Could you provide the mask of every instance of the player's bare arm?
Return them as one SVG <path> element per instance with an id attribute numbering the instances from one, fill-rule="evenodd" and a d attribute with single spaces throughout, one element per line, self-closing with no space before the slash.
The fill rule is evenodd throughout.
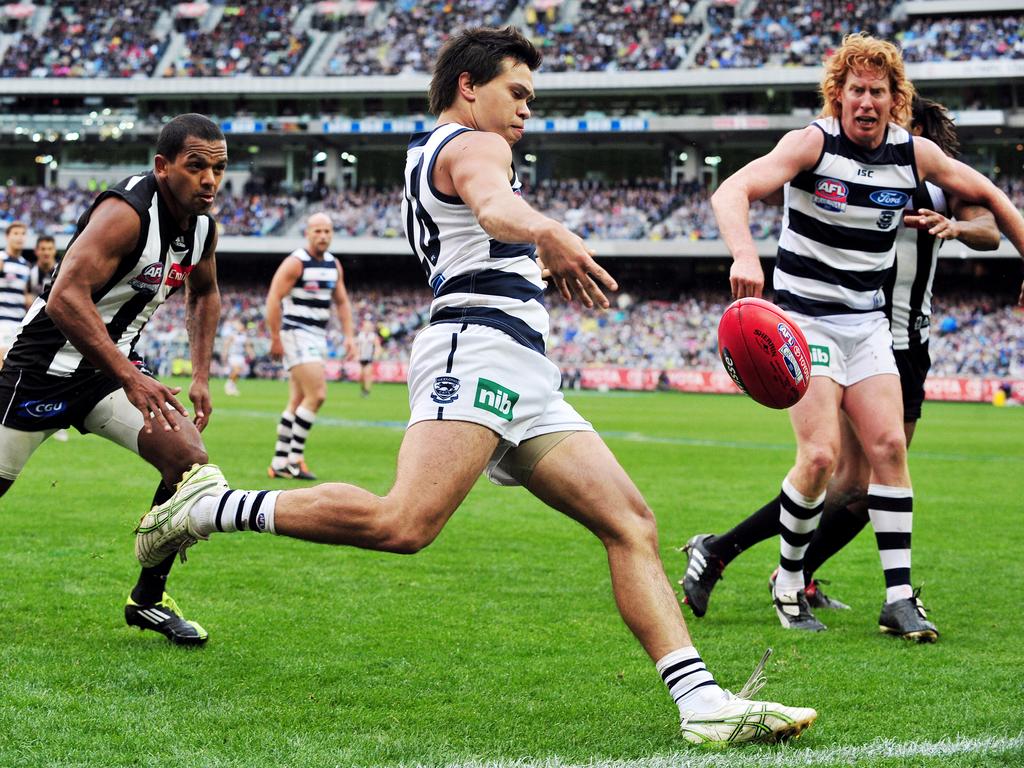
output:
<path id="1" fill-rule="evenodd" d="M 270 355 L 275 359 L 281 359 L 283 355 L 283 348 L 280 336 L 282 321 L 282 303 L 285 296 L 292 290 L 303 271 L 302 263 L 296 258 L 290 256 L 285 258 L 275 273 L 269 289 L 265 310 L 265 321 L 271 338 Z"/>
<path id="2" fill-rule="evenodd" d="M 915 158 L 921 178 L 930 181 L 963 201 L 976 203 L 985 207 L 992 213 L 1000 232 L 1007 237 L 1024 258 L 1024 218 L 1007 196 L 986 177 L 971 167 L 946 155 L 932 142 L 921 137 L 914 137 Z M 1024 285 L 1017 300 L 1024 307 Z"/>
<path id="3" fill-rule="evenodd" d="M 818 162 L 825 138 L 818 128 L 810 126 L 803 129 L 787 133 L 771 152 L 749 163 L 724 181 L 712 196 L 711 201 L 720 232 L 734 260 L 730 273 L 730 287 L 734 298 L 761 296 L 765 283 L 757 248 L 749 229 L 750 202 L 769 198 L 801 171 L 813 168 Z"/>
<path id="4" fill-rule="evenodd" d="M 333 297 L 337 314 L 341 323 L 346 351 L 346 359 L 355 359 L 357 352 L 355 331 L 352 317 L 351 304 L 344 281 L 344 272 L 340 263 L 335 259 L 338 277 L 335 287 Z"/>
<path id="5" fill-rule="evenodd" d="M 993 215 L 988 209 L 978 205 L 964 203 L 955 198 L 949 203 L 954 218 L 948 218 L 933 210 L 922 208 L 912 213 L 906 214 L 903 219 L 905 226 L 918 229 L 926 229 L 932 235 L 940 239 L 949 240 L 956 239 L 973 249 L 983 251 L 996 249 L 1000 241 L 1000 234 Z"/>
<path id="6" fill-rule="evenodd" d="M 48 301 L 46 311 L 57 327 L 84 357 L 113 379 L 121 383 L 128 399 L 143 415 L 146 434 L 152 433 L 153 423 L 167 432 L 173 428 L 166 417 L 166 410 L 176 410 L 185 417 L 189 414 L 175 397 L 181 388 L 170 388 L 140 372 L 120 351 L 111 339 L 105 325 L 96 308 L 91 295 L 111 279 L 122 259 L 136 246 L 140 233 L 140 220 L 138 215 L 125 201 L 110 197 L 96 208 L 87 226 L 66 253 Z"/>
<path id="7" fill-rule="evenodd" d="M 593 258 L 594 252 L 587 247 L 583 240 L 558 222 L 538 212 L 513 192 L 509 184 L 512 157 L 510 145 L 496 134 L 474 130 L 456 137 L 441 153 L 434 172 L 435 183 L 442 192 L 448 186 L 470 207 L 483 229 L 496 240 L 509 243 L 534 243 L 545 268 L 549 271 L 563 297 L 571 301 L 575 295 L 588 308 L 597 305 L 605 309 L 609 302 L 602 289 L 617 290 L 617 283 Z"/>
<path id="8" fill-rule="evenodd" d="M 189 338 L 192 366 L 192 381 L 189 391 L 189 397 L 195 410 L 194 421 L 199 432 L 206 428 L 213 410 L 209 386 L 209 376 L 212 352 L 220 317 L 220 297 L 216 277 L 215 253 L 218 237 L 215 231 L 209 249 L 189 275 L 186 284 L 186 324 Z"/>

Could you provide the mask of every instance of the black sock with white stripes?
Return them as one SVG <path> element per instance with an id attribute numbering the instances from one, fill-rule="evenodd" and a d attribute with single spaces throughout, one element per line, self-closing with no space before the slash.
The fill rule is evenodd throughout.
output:
<path id="1" fill-rule="evenodd" d="M 679 707 L 681 714 L 714 712 L 725 702 L 727 697 L 706 667 L 695 647 L 688 646 L 669 653 L 656 662 L 656 667 L 667 687 L 673 699 Z"/>
<path id="2" fill-rule="evenodd" d="M 787 476 L 782 485 L 780 512 L 781 533 L 780 540 L 780 564 L 774 589 L 775 595 L 793 593 L 804 589 L 803 559 L 810 541 L 818 525 L 824 504 L 825 492 L 823 491 L 816 497 L 808 497 L 795 488 Z"/>
<path id="3" fill-rule="evenodd" d="M 911 584 L 911 542 L 913 511 L 913 493 L 911 488 L 871 484 L 868 489 L 868 504 L 870 518 L 875 534 L 885 578 L 887 603 L 909 598 L 914 594 Z"/>
<path id="4" fill-rule="evenodd" d="M 193 530 L 201 536 L 207 536 L 212 533 L 221 532 L 249 531 L 275 533 L 274 516 L 277 498 L 283 491 L 251 490 L 231 490 L 219 495 L 209 496 L 199 500 L 189 512 Z"/>
<path id="5" fill-rule="evenodd" d="M 275 469 L 284 469 L 288 463 L 288 458 L 292 437 L 293 424 L 295 416 L 291 411 L 285 410 L 281 415 L 277 428 L 274 456 L 272 460 L 271 467 Z"/>
<path id="6" fill-rule="evenodd" d="M 131 598 L 137 605 L 148 605 L 160 602 L 164 593 L 167 577 L 177 554 L 170 556 L 154 567 L 142 568 L 137 583 L 131 592 Z M 174 487 L 169 488 L 161 481 L 156 490 L 151 507 L 164 503 L 174 494 Z"/>

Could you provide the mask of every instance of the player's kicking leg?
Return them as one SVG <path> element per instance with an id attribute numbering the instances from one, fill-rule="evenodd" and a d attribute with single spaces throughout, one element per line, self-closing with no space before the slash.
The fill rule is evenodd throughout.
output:
<path id="1" fill-rule="evenodd" d="M 815 710 L 750 699 L 765 682 L 759 668 L 737 695 L 722 689 L 705 666 L 690 639 L 676 597 L 666 577 L 659 554 L 655 520 L 642 495 L 597 434 L 591 432 L 574 432 L 559 442 L 539 459 L 528 481 L 528 489 L 546 503 L 583 524 L 599 538 L 606 547 L 614 595 L 622 617 L 656 665 L 680 711 L 682 734 L 693 743 L 773 742 L 797 736 L 816 719 Z"/>

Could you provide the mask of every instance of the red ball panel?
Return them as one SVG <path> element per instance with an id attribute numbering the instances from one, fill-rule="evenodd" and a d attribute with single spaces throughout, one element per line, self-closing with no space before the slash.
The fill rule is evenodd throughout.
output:
<path id="1" fill-rule="evenodd" d="M 810 381 L 810 351 L 803 333 L 792 319 L 771 302 L 755 298 L 744 298 L 731 303 L 723 315 L 719 325 L 719 352 L 726 370 L 741 389 L 756 401 L 768 407 L 780 409 L 787 408 L 799 401 L 806 392 Z"/>

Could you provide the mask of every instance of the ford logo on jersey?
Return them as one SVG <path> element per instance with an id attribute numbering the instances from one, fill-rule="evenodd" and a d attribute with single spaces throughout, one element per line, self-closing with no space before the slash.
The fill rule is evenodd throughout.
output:
<path id="1" fill-rule="evenodd" d="M 903 192 L 895 190 L 879 190 L 869 194 L 869 199 L 878 205 L 890 208 L 903 208 L 909 200 L 910 196 Z"/>
<path id="2" fill-rule="evenodd" d="M 813 199 L 814 204 L 823 209 L 841 213 L 846 210 L 848 195 L 848 188 L 845 183 L 837 179 L 829 178 L 818 179 L 815 185 L 815 193 Z"/>
<path id="3" fill-rule="evenodd" d="M 67 403 L 63 401 L 53 401 L 37 400 L 35 401 L 27 401 L 21 404 L 20 408 L 24 415 L 31 418 L 43 419 L 53 417 L 63 412 L 67 409 Z"/>

